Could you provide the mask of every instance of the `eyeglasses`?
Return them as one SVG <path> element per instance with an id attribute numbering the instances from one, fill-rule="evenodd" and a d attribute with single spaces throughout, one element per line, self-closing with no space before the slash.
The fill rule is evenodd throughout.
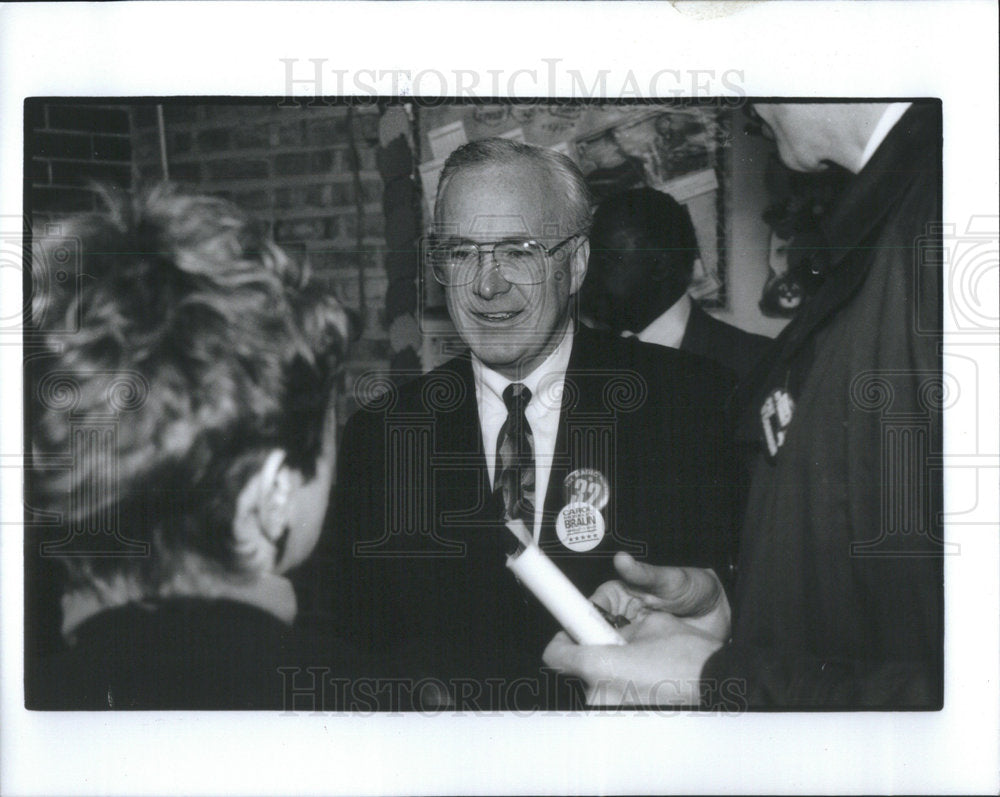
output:
<path id="1" fill-rule="evenodd" d="M 748 135 L 755 135 L 760 136 L 769 141 L 775 141 L 774 133 L 770 126 L 766 123 L 752 104 L 748 103 L 743 107 L 744 113 L 748 118 L 748 121 L 744 128 L 744 133 Z"/>
<path id="2" fill-rule="evenodd" d="M 464 239 L 450 238 L 431 238 L 426 249 L 426 257 L 436 281 L 446 287 L 459 287 L 471 284 L 478 278 L 483 258 L 488 252 L 491 256 L 492 268 L 498 269 L 501 277 L 508 283 L 516 285 L 531 285 L 543 283 L 546 278 L 548 259 L 568 243 L 582 234 L 575 233 L 548 248 L 535 239 L 508 239 L 487 243 L 478 243 Z"/>

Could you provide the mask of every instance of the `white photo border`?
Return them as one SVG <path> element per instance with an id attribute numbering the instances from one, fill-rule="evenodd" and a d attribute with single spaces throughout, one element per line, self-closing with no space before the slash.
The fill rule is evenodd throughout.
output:
<path id="1" fill-rule="evenodd" d="M 945 355 L 974 360 L 980 388 L 978 417 L 946 416 L 946 454 L 967 459 L 945 474 L 947 500 L 964 514 L 945 531 L 963 552 L 946 560 L 946 706 L 940 713 L 757 713 L 733 718 L 679 711 L 675 716 L 623 713 L 579 716 L 277 715 L 250 713 L 38 713 L 23 709 L 23 568 L 21 538 L 21 351 L 18 335 L 0 340 L 0 532 L 0 651 L 0 790 L 5 794 L 479 793 L 706 792 L 998 792 L 1000 726 L 997 495 L 997 342 L 995 329 L 969 334 L 953 326 L 946 332 Z M 321 63 L 325 94 L 358 93 L 357 81 L 381 94 L 395 72 L 398 89 L 425 93 L 452 96 L 464 88 L 482 95 L 566 96 L 605 77 L 610 96 L 649 92 L 652 76 L 669 69 L 653 85 L 660 96 L 941 97 L 944 111 L 944 221 L 963 233 L 970 224 L 997 224 L 997 15 L 993 2 L 894 2 L 626 3 L 218 3 L 6 4 L 0 10 L 0 220 L 21 222 L 24 99 L 35 96 L 284 95 L 287 62 Z M 979 314 L 996 319 L 996 265 L 982 288 L 995 294 Z"/>

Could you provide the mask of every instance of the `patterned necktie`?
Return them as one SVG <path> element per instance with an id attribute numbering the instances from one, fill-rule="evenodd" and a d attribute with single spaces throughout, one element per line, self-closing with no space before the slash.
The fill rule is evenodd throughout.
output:
<path id="1" fill-rule="evenodd" d="M 531 391 L 522 383 L 513 383 L 504 390 L 503 399 L 509 415 L 498 433 L 497 445 L 494 494 L 501 493 L 506 519 L 521 519 L 530 531 L 534 526 L 535 467 L 533 452 L 533 434 L 524 412 L 531 399 Z"/>

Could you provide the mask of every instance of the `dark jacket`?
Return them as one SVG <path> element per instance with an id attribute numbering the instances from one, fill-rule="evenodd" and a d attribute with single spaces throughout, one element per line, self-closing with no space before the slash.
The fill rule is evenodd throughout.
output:
<path id="1" fill-rule="evenodd" d="M 344 588 L 338 604 L 347 623 L 343 630 L 358 646 L 391 656 L 415 676 L 486 679 L 538 678 L 542 650 L 559 626 L 516 582 L 504 563 L 512 539 L 501 523 L 502 511 L 491 492 L 483 448 L 470 358 L 466 354 L 362 408 L 349 420 L 343 437 L 333 520 L 339 550 L 333 576 Z M 734 488 L 721 411 L 731 383 L 724 369 L 681 352 L 579 329 L 576 334 L 567 373 L 553 465 L 545 502 L 541 544 L 585 595 L 615 575 L 610 557 L 623 549 L 652 562 L 714 567 L 725 577 L 733 554 Z M 604 514 L 608 533 L 597 549 L 584 553 L 566 550 L 554 535 L 554 518 L 565 503 L 564 476 L 580 468 L 596 468 L 606 476 L 612 491 Z M 535 688 L 516 695 L 484 694 L 481 700 L 493 707 L 555 704 L 559 701 Z"/>
<path id="2" fill-rule="evenodd" d="M 886 707 L 935 708 L 942 706 L 943 600 L 940 466 L 934 464 L 941 451 L 941 241 L 941 103 L 925 101 L 908 110 L 823 221 L 824 239 L 811 242 L 812 267 L 823 276 L 823 285 L 781 335 L 748 384 L 742 433 L 759 444 L 741 536 L 741 552 L 731 642 L 710 659 L 702 675 L 711 685 L 737 684 L 749 706 L 864 708 Z M 761 409 L 776 389 L 791 395 L 795 407 L 782 444 L 773 456 L 765 449 Z"/>
<path id="3" fill-rule="evenodd" d="M 734 372 L 739 380 L 745 378 L 772 343 L 772 339 L 765 336 L 753 334 L 721 321 L 713 317 L 692 301 L 691 311 L 680 346 L 681 350 L 713 360 Z"/>
<path id="4" fill-rule="evenodd" d="M 259 608 L 238 601 L 180 598 L 144 603 L 132 603 L 102 611 L 80 624 L 63 649 L 34 660 L 33 685 L 25 706 L 31 709 L 68 710 L 256 709 L 308 711 L 379 707 L 374 700 L 360 700 L 338 684 L 360 675 L 377 675 L 377 671 L 340 641 L 327 636 L 302 633 Z"/>

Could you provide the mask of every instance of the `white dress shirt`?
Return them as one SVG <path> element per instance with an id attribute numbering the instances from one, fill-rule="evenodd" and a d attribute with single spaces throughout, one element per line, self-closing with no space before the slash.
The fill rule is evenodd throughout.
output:
<path id="1" fill-rule="evenodd" d="M 535 516 L 533 532 L 535 540 L 539 539 L 544 503 L 554 455 L 566 371 L 569 362 L 574 332 L 570 321 L 560 342 L 544 361 L 529 374 L 518 381 L 531 391 L 531 399 L 524 412 L 532 433 L 535 464 Z M 473 355 L 472 364 L 484 450 L 491 486 L 496 480 L 495 467 L 497 438 L 508 413 L 502 397 L 504 390 L 514 382 L 489 368 Z"/>

